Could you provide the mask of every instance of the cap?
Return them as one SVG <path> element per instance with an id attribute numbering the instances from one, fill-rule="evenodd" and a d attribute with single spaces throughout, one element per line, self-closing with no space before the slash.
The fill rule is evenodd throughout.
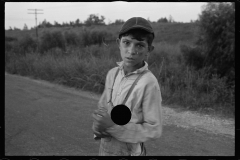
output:
<path id="1" fill-rule="evenodd" d="M 145 19 L 141 17 L 134 17 L 129 19 L 123 24 L 123 25 L 120 30 L 119 32 L 119 36 L 128 31 L 132 29 L 139 28 L 147 31 L 148 32 L 153 34 L 154 37 L 154 32 L 149 22 Z"/>

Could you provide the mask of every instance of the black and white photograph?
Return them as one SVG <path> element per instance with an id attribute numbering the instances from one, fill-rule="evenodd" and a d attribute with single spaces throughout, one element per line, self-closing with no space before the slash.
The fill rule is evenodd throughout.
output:
<path id="1" fill-rule="evenodd" d="M 145 156 L 149 157 L 168 156 L 178 156 L 182 157 L 195 156 L 213 157 L 218 156 L 229 157 L 236 156 L 235 145 L 235 2 L 130 2 L 124 1 L 102 2 L 43 2 L 5 2 L 4 18 L 5 36 L 5 106 L 2 114 L 4 126 L 0 126 L 4 131 L 4 156 L 38 156 L 59 156 L 63 157 L 72 156 Z"/>

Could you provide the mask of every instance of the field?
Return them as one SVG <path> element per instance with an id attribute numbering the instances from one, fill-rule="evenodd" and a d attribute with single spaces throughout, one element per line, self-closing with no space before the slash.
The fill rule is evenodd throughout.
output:
<path id="1" fill-rule="evenodd" d="M 121 61 L 118 48 L 115 42 L 120 25 L 110 25 L 108 26 L 75 27 L 61 28 L 39 28 L 39 34 L 38 47 L 35 34 L 35 30 L 19 31 L 5 31 L 5 71 L 14 74 L 32 77 L 38 79 L 48 80 L 48 81 L 98 93 L 102 93 L 104 87 L 105 77 L 109 69 L 116 66 L 116 62 Z M 207 68 L 197 70 L 186 63 L 187 58 L 186 53 L 195 54 L 194 45 L 198 35 L 198 26 L 194 23 L 153 23 L 152 25 L 155 31 L 156 37 L 153 44 L 155 49 L 147 60 L 149 68 L 158 79 L 162 91 L 163 104 L 188 110 L 195 110 L 199 112 L 229 117 L 233 117 L 235 113 L 235 100 L 234 89 L 228 88 L 225 84 L 225 79 L 214 75 L 212 79 L 207 79 L 205 72 Z M 102 44 L 102 40 L 104 39 L 108 46 Z"/>

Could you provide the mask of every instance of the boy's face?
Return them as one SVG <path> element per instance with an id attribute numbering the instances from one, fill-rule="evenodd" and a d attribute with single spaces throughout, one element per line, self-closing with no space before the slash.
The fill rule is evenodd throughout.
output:
<path id="1" fill-rule="evenodd" d="M 154 48 L 153 46 L 149 46 L 145 37 L 143 41 L 140 41 L 134 38 L 133 36 L 129 35 L 128 36 L 124 36 L 119 40 L 118 38 L 118 43 L 121 55 L 122 58 L 124 62 L 124 66 L 131 68 L 137 69 L 142 66 L 143 63 L 142 63 L 146 57 Z"/>

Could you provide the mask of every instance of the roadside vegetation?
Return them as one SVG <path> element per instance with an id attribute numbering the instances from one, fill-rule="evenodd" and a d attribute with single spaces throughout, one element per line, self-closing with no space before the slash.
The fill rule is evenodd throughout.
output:
<path id="1" fill-rule="evenodd" d="M 162 91 L 163 104 L 171 106 L 177 106 L 189 110 L 229 117 L 235 117 L 235 26 L 235 3 L 209 3 L 203 10 L 198 21 L 190 23 L 178 23 L 161 18 L 158 22 L 151 22 L 156 34 L 156 38 L 154 42 L 155 49 L 146 61 L 148 62 L 149 68 L 158 79 Z M 106 25 L 102 23 L 104 18 L 91 15 L 82 25 L 79 20 L 61 26 L 56 22 L 54 27 L 45 20 L 39 27 L 39 40 L 35 39 L 35 28 L 21 30 L 13 29 L 5 31 L 5 71 L 9 73 L 22 75 L 44 80 L 98 93 L 103 93 L 105 78 L 108 70 L 116 66 L 116 62 L 121 61 L 118 47 L 115 42 L 118 31 L 124 21 L 118 20 L 112 24 Z"/>

